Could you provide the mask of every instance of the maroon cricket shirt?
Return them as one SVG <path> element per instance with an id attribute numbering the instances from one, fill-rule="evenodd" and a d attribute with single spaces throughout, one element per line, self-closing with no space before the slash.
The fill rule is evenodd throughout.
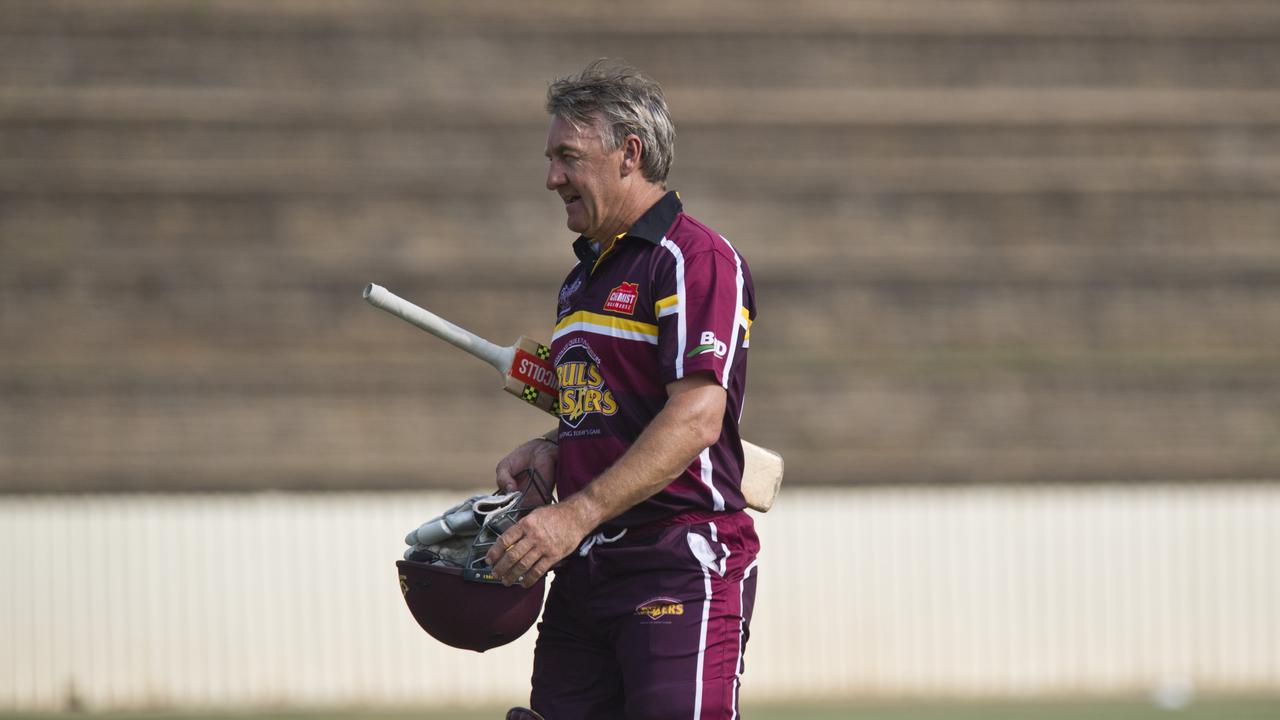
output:
<path id="1" fill-rule="evenodd" d="M 559 459 L 555 486 L 562 500 L 584 487 L 620 458 L 667 402 L 666 384 L 698 372 L 707 374 L 727 390 L 727 403 L 720 438 L 662 491 L 604 525 L 605 530 L 682 521 L 693 522 L 746 508 L 740 487 L 743 463 L 738 424 L 743 406 L 750 327 L 756 316 L 752 280 L 746 263 L 727 240 L 685 213 L 676 192 L 669 192 L 634 224 L 603 256 L 597 257 L 588 238 L 580 237 L 573 246 L 579 260 L 562 285 L 551 349 L 559 380 Z"/>

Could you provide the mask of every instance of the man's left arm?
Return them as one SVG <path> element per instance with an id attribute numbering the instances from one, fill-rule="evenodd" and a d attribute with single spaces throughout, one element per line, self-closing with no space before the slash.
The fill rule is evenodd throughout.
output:
<path id="1" fill-rule="evenodd" d="M 501 536 L 486 558 L 498 578 L 508 585 L 515 584 L 531 587 L 558 562 L 572 552 L 590 531 L 660 491 L 683 472 L 703 450 L 715 443 L 721 434 L 726 404 L 726 390 L 708 373 L 700 372 L 668 383 L 668 401 L 628 450 L 608 469 L 579 492 L 559 503 L 535 510 Z"/>

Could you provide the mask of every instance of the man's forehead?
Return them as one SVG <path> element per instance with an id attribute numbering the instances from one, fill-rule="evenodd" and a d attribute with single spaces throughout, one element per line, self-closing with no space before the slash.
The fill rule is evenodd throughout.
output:
<path id="1" fill-rule="evenodd" d="M 593 117 L 591 124 L 581 123 L 575 123 L 553 114 L 547 138 L 547 153 L 565 149 L 582 149 L 589 143 L 600 141 L 603 137 L 600 126 L 601 120 L 597 117 Z"/>

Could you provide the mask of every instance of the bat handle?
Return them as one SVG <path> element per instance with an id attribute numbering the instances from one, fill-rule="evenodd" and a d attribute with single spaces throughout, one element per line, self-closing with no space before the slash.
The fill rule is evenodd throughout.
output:
<path id="1" fill-rule="evenodd" d="M 499 346 L 436 315 L 400 297 L 381 286 L 371 283 L 364 288 L 363 296 L 369 303 L 410 323 L 470 354 L 487 362 L 504 375 L 509 371 L 514 359 L 514 348 Z"/>

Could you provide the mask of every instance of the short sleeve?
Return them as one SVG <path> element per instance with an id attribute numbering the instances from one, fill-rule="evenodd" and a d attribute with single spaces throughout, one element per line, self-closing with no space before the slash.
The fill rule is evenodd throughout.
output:
<path id="1" fill-rule="evenodd" d="M 657 285 L 659 290 L 655 304 L 659 322 L 659 352 L 664 383 L 684 378 L 693 373 L 708 372 L 722 385 L 727 385 L 735 357 L 744 352 L 747 322 L 744 316 L 744 277 L 741 263 L 737 257 L 712 250 L 705 250 L 685 257 L 671 244 L 668 248 L 676 263 Z"/>

